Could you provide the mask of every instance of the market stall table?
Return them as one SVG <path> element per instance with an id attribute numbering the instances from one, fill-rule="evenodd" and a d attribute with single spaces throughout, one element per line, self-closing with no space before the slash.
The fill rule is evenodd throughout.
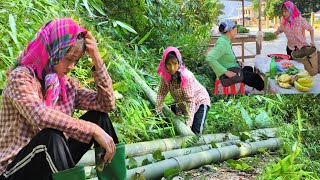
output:
<path id="1" fill-rule="evenodd" d="M 275 86 L 270 86 L 269 83 L 274 82 L 274 84 L 276 83 L 274 79 L 269 78 L 269 74 L 270 64 L 271 58 L 264 55 L 259 55 L 255 56 L 255 70 L 260 74 L 261 74 L 264 80 L 264 94 L 268 93 L 273 92 L 268 89 Z M 299 69 L 304 69 L 304 65 L 295 61 L 289 61 L 295 64 L 293 65 Z M 317 83 L 320 83 L 318 80 L 320 80 L 315 78 L 314 81 L 315 87 Z M 297 91 L 292 91 L 291 93 L 298 93 L 301 91 L 295 90 Z M 281 91 L 279 90 L 275 92 L 277 93 L 281 93 Z M 289 60 L 282 60 L 287 62 Z M 287 91 L 283 91 L 285 95 L 286 92 Z M 279 88 L 284 89 L 284 88 L 279 87 Z M 290 93 L 286 93 L 289 94 L 291 94 Z M 276 86 L 278 86 L 277 84 Z M 303 93 L 302 91 L 301 93 Z"/>

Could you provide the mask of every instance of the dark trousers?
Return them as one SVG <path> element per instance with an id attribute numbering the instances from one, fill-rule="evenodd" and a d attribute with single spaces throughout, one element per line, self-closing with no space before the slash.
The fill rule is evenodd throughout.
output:
<path id="1" fill-rule="evenodd" d="M 287 54 L 288 56 L 289 54 L 291 58 L 290 59 L 292 60 L 291 54 L 293 50 L 289 49 L 288 45 L 286 48 Z"/>
<path id="2" fill-rule="evenodd" d="M 259 74 L 253 72 L 253 68 L 250 66 L 244 66 L 243 68 L 244 80 L 242 82 L 247 85 L 256 89 L 260 91 L 264 89 L 264 81 Z"/>
<path id="3" fill-rule="evenodd" d="M 197 112 L 195 113 L 192 126 L 191 129 L 195 134 L 202 134 L 202 133 L 204 126 L 207 114 L 210 108 L 208 105 L 201 104 Z M 174 103 L 170 105 L 171 109 L 175 114 L 176 112 L 176 103 Z"/>
<path id="4" fill-rule="evenodd" d="M 47 128 L 40 131 L 26 146 L 21 149 L 11 164 L 10 162 L 5 173 L 0 178 L 0 180 L 23 180 L 27 179 L 34 180 L 52 180 L 51 174 L 60 171 L 72 168 L 90 148 L 94 142 L 95 146 L 100 146 L 93 139 L 89 144 L 83 143 L 72 138 L 66 139 L 62 132 L 54 129 Z M 98 125 L 106 131 L 109 135 L 113 137 L 115 143 L 119 143 L 113 127 L 107 113 L 105 113 L 94 111 L 89 111 L 79 118 L 81 119 L 92 122 Z"/>

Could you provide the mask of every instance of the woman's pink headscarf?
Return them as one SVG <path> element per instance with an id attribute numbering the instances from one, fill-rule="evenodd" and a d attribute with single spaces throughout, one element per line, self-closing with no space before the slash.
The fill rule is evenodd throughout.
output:
<path id="1" fill-rule="evenodd" d="M 166 58 L 169 52 L 174 52 L 179 62 L 179 67 L 178 72 L 180 73 L 181 81 L 181 86 L 184 88 L 186 88 L 188 83 L 185 72 L 185 67 L 183 63 L 181 54 L 179 50 L 175 47 L 169 46 L 171 47 L 167 47 L 164 52 L 161 60 L 158 67 L 157 73 L 164 79 L 167 84 L 171 81 L 172 77 L 170 73 L 166 70 L 165 63 Z"/>
<path id="2" fill-rule="evenodd" d="M 85 35 L 87 32 L 87 30 L 83 28 L 78 24 L 70 18 L 63 18 L 59 19 L 55 19 L 45 24 L 38 32 L 35 38 L 31 41 L 20 55 L 17 61 L 16 66 L 25 66 L 34 70 L 37 74 L 38 78 L 45 81 L 46 93 L 45 97 L 46 105 L 50 106 L 57 102 L 59 96 L 63 96 L 62 97 L 65 103 L 67 99 L 66 92 L 65 77 L 59 78 L 53 69 L 54 65 L 57 65 L 62 58 L 70 47 L 76 40 L 79 34 Z"/>
<path id="3" fill-rule="evenodd" d="M 287 1 L 282 4 L 282 7 L 285 7 L 288 11 L 290 15 L 290 16 L 286 18 L 285 16 L 284 18 L 283 23 L 284 27 L 288 22 L 291 29 L 293 25 L 293 22 L 295 18 L 300 16 L 300 12 L 298 8 L 290 1 Z"/>

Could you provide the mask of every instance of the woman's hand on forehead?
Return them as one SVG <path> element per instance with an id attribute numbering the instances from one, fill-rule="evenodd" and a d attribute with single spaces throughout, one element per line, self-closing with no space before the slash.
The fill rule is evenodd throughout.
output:
<path id="1" fill-rule="evenodd" d="M 97 68 L 101 67 L 103 64 L 103 62 L 98 49 L 97 44 L 95 39 L 90 32 L 87 32 L 86 37 L 85 35 L 86 46 L 86 50 L 88 54 L 91 58 L 92 59 L 95 66 Z"/>

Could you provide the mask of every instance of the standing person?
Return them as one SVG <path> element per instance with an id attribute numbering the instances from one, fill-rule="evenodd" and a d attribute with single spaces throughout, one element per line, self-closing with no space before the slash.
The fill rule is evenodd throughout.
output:
<path id="1" fill-rule="evenodd" d="M 264 82 L 262 78 L 261 78 L 259 74 L 253 72 L 253 68 L 251 66 L 247 66 L 239 65 L 240 62 L 238 62 L 234 53 L 232 49 L 232 44 L 231 40 L 235 38 L 237 34 L 237 26 L 233 21 L 229 20 L 225 20 L 218 23 L 219 31 L 222 35 L 218 39 L 213 49 L 209 53 L 206 60 L 209 65 L 215 73 L 217 77 L 219 77 L 224 74 L 230 78 L 237 74 L 228 70 L 229 68 L 238 67 L 242 68 L 244 78 L 242 82 L 247 85 L 256 89 L 260 91 L 264 89 Z"/>
<path id="2" fill-rule="evenodd" d="M 185 122 L 188 127 L 190 127 L 193 132 L 197 134 L 202 134 L 203 129 L 207 114 L 210 107 L 210 98 L 208 93 L 204 87 L 200 84 L 194 76 L 193 73 L 186 69 L 182 61 L 182 57 L 179 50 L 175 47 L 167 47 L 164 52 L 162 58 L 158 67 L 157 73 L 161 76 L 159 88 L 157 96 L 156 110 L 159 114 L 162 110 L 164 99 L 169 91 L 176 103 L 175 107 L 173 108 L 176 114 L 179 115 L 183 114 L 185 118 Z"/>
<path id="3" fill-rule="evenodd" d="M 287 49 L 286 47 L 287 54 L 291 56 L 292 51 L 296 48 L 300 49 L 304 46 L 308 45 L 306 41 L 305 30 L 309 31 L 310 32 L 311 42 L 311 46 L 315 46 L 314 37 L 314 30 L 312 26 L 308 23 L 306 19 L 301 16 L 300 12 L 296 6 L 290 1 L 287 1 L 282 4 L 281 10 L 283 15 L 283 20 L 280 26 L 274 34 L 277 35 L 284 32 L 286 37 L 287 37 Z"/>
<path id="4" fill-rule="evenodd" d="M 115 142 L 118 142 L 107 113 L 114 110 L 115 103 L 111 79 L 100 56 L 95 39 L 88 31 L 69 18 L 62 18 L 53 20 L 45 24 L 38 32 L 36 36 L 28 45 L 20 55 L 15 66 L 10 72 L 7 83 L 2 93 L 2 103 L 0 115 L 0 180 L 20 180 L 24 179 L 41 180 L 53 179 L 51 174 L 74 167 L 86 151 L 95 143 L 95 146 L 101 146 L 106 152 L 104 158 L 104 162 L 110 162 L 115 153 Z M 76 78 L 68 77 L 67 73 L 72 70 L 85 51 L 93 60 L 92 72 L 98 92 L 82 87 Z M 78 119 L 72 117 L 75 109 L 91 110 Z M 111 127 L 110 136 L 105 132 Z"/>

